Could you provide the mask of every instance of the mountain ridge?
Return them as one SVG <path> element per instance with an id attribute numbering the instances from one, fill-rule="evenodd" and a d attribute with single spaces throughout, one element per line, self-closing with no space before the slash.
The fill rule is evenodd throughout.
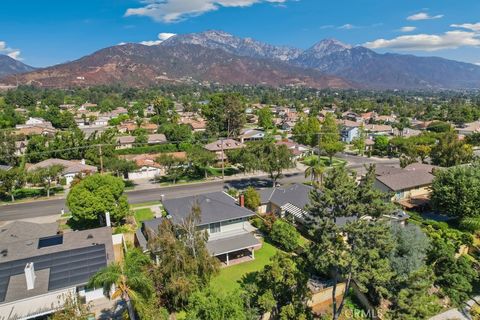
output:
<path id="1" fill-rule="evenodd" d="M 165 82 L 207 82 L 231 84 L 262 84 L 274 86 L 297 85 L 301 86 L 351 88 L 388 89 L 480 89 L 480 66 L 436 57 L 426 57 L 389 53 L 379 53 L 364 47 L 345 44 L 335 39 L 325 39 L 316 43 L 306 50 L 268 44 L 249 38 L 241 38 L 216 29 L 203 32 L 176 35 L 156 45 L 126 44 L 102 49 L 92 54 L 71 62 L 31 72 L 20 76 L 21 83 L 31 83 L 47 86 L 84 85 L 105 84 L 111 82 L 142 86 Z M 67 68 L 76 72 L 69 72 L 77 78 L 72 80 L 66 72 Z M 12 82 L 8 77 L 1 81 Z M 80 64 L 82 68 L 75 68 Z"/>
<path id="2" fill-rule="evenodd" d="M 17 60 L 12 58 L 7 55 L 0 54 L 0 77 L 9 75 L 13 74 L 17 74 L 32 71 L 37 69 L 33 67 L 25 64 L 20 61 Z"/>

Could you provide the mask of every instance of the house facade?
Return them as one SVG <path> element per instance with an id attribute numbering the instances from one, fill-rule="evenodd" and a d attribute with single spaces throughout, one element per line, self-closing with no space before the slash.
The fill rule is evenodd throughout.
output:
<path id="1" fill-rule="evenodd" d="M 158 232 L 158 228 L 164 219 L 171 219 L 174 224 L 182 224 L 191 212 L 193 207 L 196 206 L 200 207 L 201 217 L 200 221 L 197 225 L 197 229 L 208 232 L 207 248 L 211 255 L 216 257 L 227 266 L 233 260 L 249 260 L 254 259 L 255 250 L 261 247 L 261 243 L 252 232 L 254 229 L 248 221 L 255 213 L 243 207 L 243 199 L 238 204 L 236 199 L 223 192 L 211 193 L 173 199 L 163 200 L 164 209 L 167 213 L 167 218 L 158 218 L 144 222 L 141 229 L 136 233 L 136 241 L 144 250 L 148 250 L 146 242 Z"/>
<path id="2" fill-rule="evenodd" d="M 40 168 L 47 168 L 55 165 L 59 165 L 63 167 L 61 175 L 63 179 L 64 177 L 67 185 L 70 185 L 73 180 L 75 176 L 79 175 L 83 176 L 91 173 L 95 173 L 98 171 L 97 167 L 86 164 L 84 160 L 78 161 L 74 161 L 68 160 L 51 158 L 40 162 L 33 165 L 27 165 L 27 172 L 30 172 Z"/>

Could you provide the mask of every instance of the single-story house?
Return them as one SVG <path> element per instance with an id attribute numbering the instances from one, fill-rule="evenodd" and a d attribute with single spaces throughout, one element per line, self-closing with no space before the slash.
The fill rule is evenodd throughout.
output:
<path id="1" fill-rule="evenodd" d="M 123 149 L 128 149 L 132 148 L 135 142 L 135 137 L 133 136 L 120 136 L 116 138 L 116 140 L 117 144 L 115 148 L 118 150 Z"/>
<path id="2" fill-rule="evenodd" d="M 250 141 L 261 140 L 265 137 L 265 132 L 261 130 L 253 129 L 245 129 L 247 130 L 243 130 L 241 134 L 238 138 L 242 144 L 243 143 Z"/>
<path id="3" fill-rule="evenodd" d="M 462 126 L 458 126 L 454 129 L 458 132 L 459 135 L 463 135 L 465 136 L 470 135 L 474 133 L 479 133 L 480 131 L 480 121 L 475 121 L 477 122 L 468 123 Z"/>
<path id="4" fill-rule="evenodd" d="M 114 247 L 111 227 L 105 227 L 80 231 L 60 233 L 56 224 L 40 224 L 20 221 L 16 221 L 5 226 L 0 229 L 0 319 L 29 319 L 43 317 L 63 308 L 67 297 L 75 298 L 79 295 L 83 296 L 87 302 L 104 297 L 103 288 L 86 289 L 86 285 L 91 277 L 102 268 L 115 261 Z"/>
<path id="5" fill-rule="evenodd" d="M 202 132 L 206 130 L 207 124 L 206 120 L 200 117 L 196 116 L 192 117 L 181 117 L 179 121 L 179 124 L 184 124 L 189 125 L 194 132 Z"/>
<path id="6" fill-rule="evenodd" d="M 164 134 L 149 134 L 147 137 L 148 140 L 147 141 L 148 144 L 156 144 L 165 143 L 167 142 L 167 138 L 166 137 Z"/>
<path id="7" fill-rule="evenodd" d="M 261 247 L 261 243 L 253 233 L 254 229 L 247 220 L 256 214 L 243 206 L 243 200 L 240 199 L 238 204 L 236 199 L 223 192 L 210 193 L 191 196 L 174 199 L 169 199 L 163 200 L 163 205 L 168 216 L 165 218 L 157 218 L 152 220 L 144 221 L 141 228 L 136 233 L 136 243 L 147 251 L 147 241 L 158 233 L 160 225 L 164 219 L 171 219 L 174 224 L 181 224 L 190 215 L 194 206 L 198 206 L 201 213 L 200 221 L 196 227 L 200 230 L 208 232 L 207 248 L 211 255 L 219 258 L 226 266 L 233 260 L 242 261 L 254 259 L 254 251 Z"/>
<path id="8" fill-rule="evenodd" d="M 78 175 L 84 175 L 98 172 L 97 167 L 85 164 L 85 160 L 77 161 L 73 161 L 61 159 L 51 158 L 32 165 L 33 164 L 27 164 L 27 172 L 30 172 L 40 168 L 47 168 L 54 165 L 59 165 L 63 166 L 63 170 L 61 176 L 66 179 L 66 184 L 70 185 L 74 178 Z"/>
<path id="9" fill-rule="evenodd" d="M 239 149 L 246 147 L 244 146 L 246 145 L 238 141 L 229 138 L 227 139 L 221 139 L 208 144 L 204 146 L 204 150 L 205 149 L 211 152 L 215 153 L 217 160 L 221 161 L 222 159 L 226 159 L 226 156 L 225 151 Z"/>
<path id="10" fill-rule="evenodd" d="M 163 166 L 156 162 L 156 159 L 162 154 L 141 154 L 137 155 L 126 155 L 121 158 L 132 161 L 136 164 L 138 168 L 134 171 L 128 173 L 128 179 L 132 180 L 147 179 L 152 179 L 158 176 L 161 176 L 165 174 L 165 171 Z M 186 160 L 187 156 L 185 152 L 174 152 L 170 153 L 165 153 L 179 159 Z"/>
<path id="11" fill-rule="evenodd" d="M 278 141 L 275 143 L 277 146 L 284 145 L 290 150 L 295 160 L 306 157 L 312 154 L 312 150 L 310 147 L 300 144 L 297 143 L 291 140 L 280 140 L 282 141 Z"/>
<path id="12" fill-rule="evenodd" d="M 378 166 L 376 169 L 376 178 L 374 186 L 384 192 L 393 193 L 392 201 L 398 202 L 407 199 L 423 197 L 424 198 L 428 198 L 431 192 L 430 188 L 434 178 L 433 171 L 434 166 L 432 166 L 421 164 L 414 164 L 403 169 L 385 166 Z"/>
<path id="13" fill-rule="evenodd" d="M 283 218 L 292 220 L 297 223 L 301 224 L 305 224 L 309 214 L 307 208 L 310 202 L 310 195 L 313 189 L 313 187 L 302 184 L 294 184 L 288 187 L 278 187 L 259 190 L 261 200 L 261 204 L 257 211 L 261 214 L 271 213 Z M 355 221 L 357 217 L 338 217 L 335 222 L 338 225 L 343 225 L 350 221 Z"/>

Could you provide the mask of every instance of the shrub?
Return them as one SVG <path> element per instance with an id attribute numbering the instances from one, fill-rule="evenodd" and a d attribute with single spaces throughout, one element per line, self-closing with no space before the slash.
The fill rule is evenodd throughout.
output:
<path id="1" fill-rule="evenodd" d="M 279 245 L 286 251 L 290 252 L 293 251 L 299 247 L 300 237 L 299 233 L 294 226 L 282 220 L 277 219 L 273 225 L 270 235 L 271 239 Z"/>
<path id="2" fill-rule="evenodd" d="M 264 226 L 263 222 L 261 218 L 255 217 L 257 218 L 253 218 L 251 221 L 252 226 L 256 227 L 254 228 L 262 229 Z"/>

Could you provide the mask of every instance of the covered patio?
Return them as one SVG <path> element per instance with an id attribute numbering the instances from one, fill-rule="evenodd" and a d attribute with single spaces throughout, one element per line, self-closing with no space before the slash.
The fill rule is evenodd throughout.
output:
<path id="1" fill-rule="evenodd" d="M 211 254 L 219 259 L 223 266 L 227 266 L 253 260 L 255 259 L 255 250 L 260 248 L 262 245 L 260 241 L 250 232 L 245 232 L 243 233 L 237 234 L 227 237 L 222 237 L 208 241 L 207 248 Z"/>

